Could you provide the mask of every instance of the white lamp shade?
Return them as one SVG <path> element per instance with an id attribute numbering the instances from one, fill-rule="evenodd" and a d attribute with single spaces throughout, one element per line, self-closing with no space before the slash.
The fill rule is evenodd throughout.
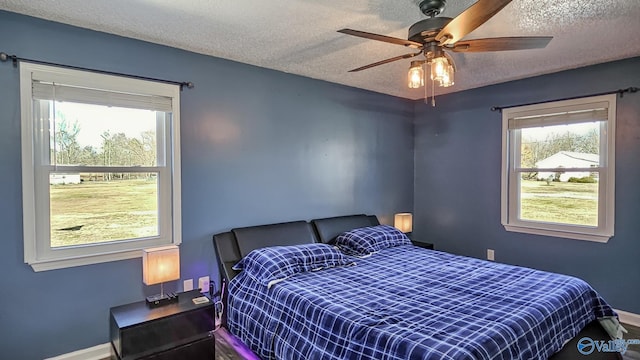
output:
<path id="1" fill-rule="evenodd" d="M 179 248 L 175 246 L 169 246 L 146 249 L 143 250 L 143 281 L 146 286 L 179 279 L 180 275 Z"/>
<path id="2" fill-rule="evenodd" d="M 412 231 L 412 214 L 410 213 L 396 213 L 394 219 L 394 227 L 405 233 L 413 232 Z"/>

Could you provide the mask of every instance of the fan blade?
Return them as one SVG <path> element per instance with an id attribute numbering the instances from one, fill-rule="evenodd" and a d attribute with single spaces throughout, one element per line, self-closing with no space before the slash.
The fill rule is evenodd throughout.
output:
<path id="1" fill-rule="evenodd" d="M 484 52 L 495 51 L 518 50 L 533 49 L 544 48 L 550 42 L 553 37 L 547 36 L 549 37 L 510 37 L 488 38 L 463 41 L 456 42 L 451 50 L 455 52 Z"/>
<path id="2" fill-rule="evenodd" d="M 402 45 L 414 48 L 421 48 L 423 45 L 419 43 L 412 41 L 372 33 L 349 29 L 342 29 L 337 32 L 349 35 L 380 41 L 395 44 Z"/>
<path id="3" fill-rule="evenodd" d="M 472 31 L 487 21 L 497 13 L 504 7 L 512 1 L 510 0 L 479 0 L 448 23 L 436 36 L 436 41 L 439 41 L 441 45 L 456 43 Z"/>
<path id="4" fill-rule="evenodd" d="M 367 69 L 377 66 L 396 61 L 398 60 L 411 58 L 419 55 L 423 53 L 421 52 L 417 52 L 419 53 L 407 54 L 399 56 L 398 56 L 384 60 L 354 69 L 349 71 L 350 72 L 356 72 Z"/>

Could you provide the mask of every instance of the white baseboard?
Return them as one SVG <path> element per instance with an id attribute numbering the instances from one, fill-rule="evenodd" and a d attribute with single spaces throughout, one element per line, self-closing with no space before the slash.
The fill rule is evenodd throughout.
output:
<path id="1" fill-rule="evenodd" d="M 109 359 L 111 355 L 111 346 L 110 342 L 105 344 L 102 344 L 92 347 L 75 351 L 70 353 L 64 354 L 54 357 L 46 359 L 44 360 L 100 360 Z"/>
<path id="2" fill-rule="evenodd" d="M 615 309 L 614 310 L 618 313 L 620 322 L 638 327 L 640 327 L 640 315 L 638 314 L 633 313 Z"/>

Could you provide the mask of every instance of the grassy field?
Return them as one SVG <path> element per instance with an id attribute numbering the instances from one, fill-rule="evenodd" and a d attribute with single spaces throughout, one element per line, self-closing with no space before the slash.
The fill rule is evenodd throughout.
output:
<path id="1" fill-rule="evenodd" d="M 597 226 L 597 210 L 598 204 L 597 197 L 598 183 L 578 183 L 552 182 L 548 184 L 544 181 L 535 181 L 521 180 L 521 219 L 592 226 Z"/>
<path id="2" fill-rule="evenodd" d="M 157 202 L 157 184 L 155 180 L 123 180 L 101 181 L 86 181 L 80 184 L 56 185 L 51 185 L 50 193 L 51 199 L 51 246 L 55 247 L 102 242 L 149 236 L 158 235 Z"/>
<path id="3" fill-rule="evenodd" d="M 157 202 L 157 185 L 155 180 L 115 180 L 111 181 L 86 181 L 80 184 L 70 185 L 51 185 L 51 246 L 56 247 L 85 244 L 158 235 Z M 545 181 L 531 181 L 523 180 L 521 184 L 521 218 L 529 220 L 597 226 L 597 184 L 589 184 L 553 182 L 548 185 Z M 70 228 L 74 230 L 60 230 Z"/>

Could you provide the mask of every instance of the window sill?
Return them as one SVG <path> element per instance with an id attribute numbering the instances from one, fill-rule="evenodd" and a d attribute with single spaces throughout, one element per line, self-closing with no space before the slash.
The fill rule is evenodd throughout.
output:
<path id="1" fill-rule="evenodd" d="M 36 272 L 52 270 L 87 265 L 122 260 L 135 258 L 143 256 L 141 250 L 129 250 L 125 251 L 112 253 L 84 256 L 72 258 L 43 260 L 28 260 L 26 261 L 32 268 Z"/>
<path id="2" fill-rule="evenodd" d="M 601 243 L 607 243 L 612 235 L 603 235 L 580 233 L 551 230 L 530 227 L 507 225 L 503 224 L 505 230 L 512 232 L 524 233 L 538 235 L 548 236 L 572 239 L 579 240 L 589 241 Z"/>

